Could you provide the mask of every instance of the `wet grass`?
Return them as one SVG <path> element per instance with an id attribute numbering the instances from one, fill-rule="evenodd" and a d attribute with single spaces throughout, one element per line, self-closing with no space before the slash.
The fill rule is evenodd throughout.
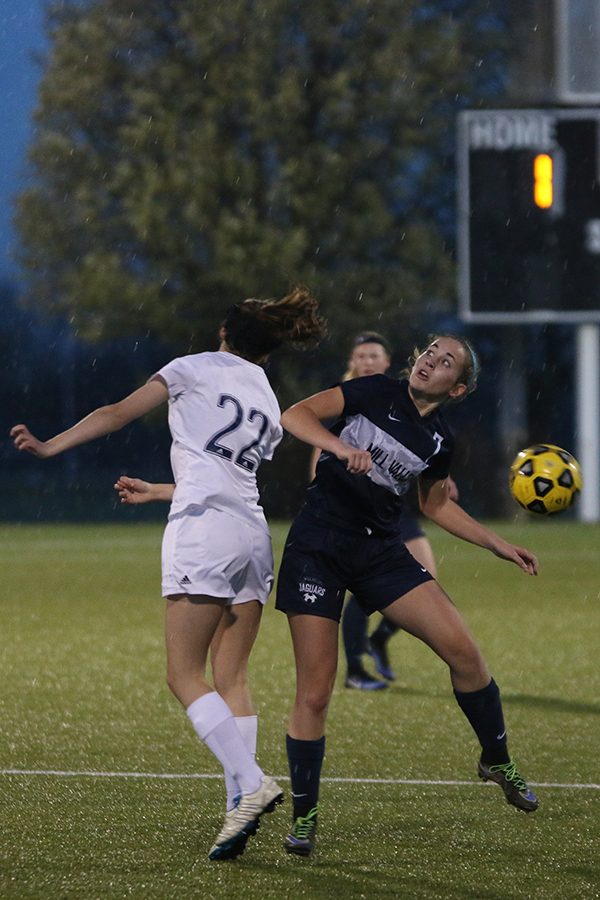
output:
<path id="1" fill-rule="evenodd" d="M 527 817 L 507 806 L 498 788 L 476 783 L 476 745 L 453 700 L 444 667 L 423 645 L 400 633 L 390 647 L 399 678 L 389 690 L 372 695 L 344 690 L 341 670 L 330 714 L 325 777 L 466 782 L 452 785 L 323 782 L 319 851 L 310 861 L 287 858 L 281 846 L 290 804 L 270 815 L 240 861 L 211 865 L 205 855 L 221 822 L 223 794 L 220 779 L 170 779 L 18 774 L 0 774 L 0 896 L 18 898 L 257 898 L 272 897 L 575 898 L 600 897 L 600 791 L 566 785 L 599 784 L 600 678 L 597 662 L 600 631 L 599 528 L 568 521 L 523 521 L 497 526 L 508 538 L 537 550 L 542 564 L 539 579 L 527 578 L 506 563 L 437 531 L 431 533 L 440 564 L 440 580 L 465 614 L 502 689 L 512 749 L 524 774 L 533 782 L 564 786 L 539 788 L 541 810 Z M 161 527 L 146 524 L 119 526 L 5 526 L 0 528 L 2 661 L 0 768 L 4 770 L 218 774 L 218 765 L 197 741 L 163 683 L 162 602 L 158 596 Z M 259 753 L 262 767 L 280 776 L 286 773 L 283 737 L 293 690 L 293 668 L 285 618 L 268 607 L 252 662 L 254 695 L 260 712 Z M 275 525 L 277 554 L 286 529 Z"/>

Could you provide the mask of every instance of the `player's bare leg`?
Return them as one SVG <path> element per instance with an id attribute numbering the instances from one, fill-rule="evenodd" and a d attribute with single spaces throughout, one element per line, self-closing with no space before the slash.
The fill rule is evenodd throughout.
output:
<path id="1" fill-rule="evenodd" d="M 255 600 L 225 607 L 211 646 L 210 656 L 215 688 L 231 709 L 239 730 L 250 753 L 256 759 L 258 734 L 258 720 L 251 698 L 248 677 L 248 667 L 249 657 L 256 638 L 261 618 L 263 605 Z M 241 788 L 233 776 L 226 770 L 225 775 L 226 799 L 226 810 L 230 811 L 238 804 L 241 797 Z"/>
<path id="2" fill-rule="evenodd" d="M 316 740 L 323 736 L 328 708 L 335 681 L 337 666 L 339 625 L 336 621 L 318 616 L 291 614 L 288 617 L 296 663 L 296 693 L 289 724 L 289 733 L 291 737 L 306 740 Z"/>
<path id="3" fill-rule="evenodd" d="M 206 681 L 206 670 L 209 648 L 221 620 L 223 609 L 223 602 L 210 597 L 189 597 L 185 595 L 175 599 L 167 599 L 165 622 L 165 642 L 167 654 L 167 682 L 170 689 L 186 710 L 192 702 L 215 689 Z"/>
<path id="4" fill-rule="evenodd" d="M 371 656 L 379 674 L 388 681 L 395 681 L 396 677 L 390 662 L 388 651 L 388 644 L 390 639 L 397 634 L 400 629 L 384 616 L 376 628 L 370 635 L 367 642 L 367 650 Z M 406 541 L 405 546 L 420 565 L 426 568 L 433 578 L 437 578 L 437 567 L 435 557 L 429 539 L 425 536 L 417 536 Z"/>
<path id="5" fill-rule="evenodd" d="M 448 596 L 434 580 L 420 585 L 382 610 L 386 618 L 426 643 L 448 664 L 453 688 L 460 691 L 476 691 L 490 682 L 490 675 L 484 660 L 463 618 Z"/>
<path id="6" fill-rule="evenodd" d="M 282 801 L 283 793 L 274 780 L 263 773 L 247 748 L 230 708 L 219 694 L 208 684 L 205 674 L 209 647 L 221 621 L 224 602 L 208 597 L 184 597 L 168 600 L 165 623 L 165 635 L 167 650 L 167 677 L 170 688 L 184 706 L 196 732 L 240 786 L 242 794 L 239 804 L 226 815 L 225 822 L 209 854 L 210 859 L 232 859 L 244 851 L 247 840 L 258 829 L 260 817 Z"/>
<path id="7" fill-rule="evenodd" d="M 259 628 L 263 606 L 257 600 L 225 607 L 210 648 L 211 665 L 216 689 L 230 707 L 235 716 L 251 716 L 255 714 L 248 682 L 248 662 Z"/>
<path id="8" fill-rule="evenodd" d="M 506 732 L 499 691 L 471 634 L 459 612 L 437 582 L 429 581 L 419 586 L 397 600 L 385 609 L 385 616 L 426 643 L 448 664 L 457 702 L 476 733 L 483 750 L 477 772 L 482 779 L 495 781 L 503 789 L 507 802 L 527 812 L 534 811 L 538 806 L 537 799 L 517 770 L 508 753 Z"/>

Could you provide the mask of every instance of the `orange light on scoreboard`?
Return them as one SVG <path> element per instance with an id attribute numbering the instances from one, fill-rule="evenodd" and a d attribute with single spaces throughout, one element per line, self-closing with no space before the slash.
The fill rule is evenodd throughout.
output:
<path id="1" fill-rule="evenodd" d="M 553 161 L 551 156 L 547 154 L 537 154 L 534 159 L 533 173 L 534 177 L 534 200 L 536 205 L 542 209 L 548 209 L 552 206 L 553 200 Z"/>

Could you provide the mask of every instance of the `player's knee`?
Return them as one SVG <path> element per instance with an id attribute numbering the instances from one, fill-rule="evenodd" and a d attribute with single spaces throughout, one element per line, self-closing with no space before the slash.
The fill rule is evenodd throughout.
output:
<path id="1" fill-rule="evenodd" d="M 331 694 L 328 692 L 323 692 L 321 693 L 312 693 L 303 697 L 303 704 L 310 712 L 314 716 L 322 717 L 327 711 L 329 704 Z"/>
<path id="2" fill-rule="evenodd" d="M 311 684 L 309 688 L 299 691 L 298 698 L 298 702 L 308 710 L 312 715 L 321 716 L 325 714 L 329 705 L 333 689 L 334 677 L 329 680 L 316 684 Z"/>
<path id="3" fill-rule="evenodd" d="M 197 677 L 194 677 L 196 673 L 191 674 L 175 666 L 167 666 L 166 675 L 166 682 L 169 689 L 177 699 L 183 702 L 183 699 L 189 692 L 190 683 L 198 681 Z"/>
<path id="4" fill-rule="evenodd" d="M 463 677 L 474 678 L 480 678 L 484 676 L 486 672 L 486 666 L 482 656 L 476 644 L 471 640 L 463 639 L 455 643 L 449 656 L 449 664 L 453 672 Z"/>

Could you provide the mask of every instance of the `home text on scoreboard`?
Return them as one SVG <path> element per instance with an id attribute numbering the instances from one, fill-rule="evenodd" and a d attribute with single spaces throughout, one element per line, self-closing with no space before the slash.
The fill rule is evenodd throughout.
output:
<path id="1" fill-rule="evenodd" d="M 460 314 L 465 320 L 487 322 L 555 321 L 572 322 L 600 321 L 600 108 L 466 111 L 459 116 L 458 143 L 458 246 Z"/>

